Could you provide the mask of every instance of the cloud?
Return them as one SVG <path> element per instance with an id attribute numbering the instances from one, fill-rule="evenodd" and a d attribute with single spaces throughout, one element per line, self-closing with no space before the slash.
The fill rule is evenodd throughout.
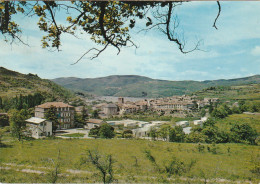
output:
<path id="1" fill-rule="evenodd" d="M 31 47 L 27 47 L 20 44 L 11 46 L 1 41 L 0 44 L 0 65 L 10 69 L 25 73 L 36 73 L 41 77 L 46 78 L 67 77 L 71 76 L 84 78 L 91 77 L 100 77 L 110 75 L 141 75 L 155 78 L 173 80 L 200 80 L 224 78 L 230 78 L 234 76 L 242 77 L 250 73 L 257 74 L 260 66 L 260 62 L 253 56 L 260 55 L 260 46 L 258 46 L 260 35 L 259 17 L 257 18 L 260 3 L 256 2 L 241 2 L 237 3 L 229 2 L 221 2 L 222 6 L 222 12 L 217 22 L 218 30 L 212 29 L 212 25 L 217 13 L 217 6 L 216 2 L 188 2 L 176 10 L 181 21 L 180 29 L 185 30 L 185 38 L 187 42 L 187 47 L 191 47 L 200 39 L 204 40 L 204 44 L 201 49 L 207 52 L 197 51 L 187 54 L 182 54 L 174 42 L 170 42 L 166 36 L 156 30 L 149 31 L 147 34 L 141 33 L 132 35 L 134 42 L 141 47 L 137 49 L 131 48 L 123 48 L 118 56 L 116 48 L 109 48 L 96 59 L 92 60 L 88 60 L 86 55 L 77 65 L 71 65 L 89 49 L 96 46 L 87 35 L 81 35 L 82 39 L 77 39 L 69 35 L 62 35 L 62 41 L 61 52 L 49 52 L 45 49 L 41 49 L 41 37 L 44 33 L 39 31 L 36 24 L 37 18 L 30 21 L 23 20 L 19 17 L 19 23 L 24 29 L 23 35 L 24 39 L 28 41 Z M 141 23 L 137 27 L 143 28 Z"/>
<path id="2" fill-rule="evenodd" d="M 255 56 L 259 56 L 260 54 L 260 46 L 256 46 L 251 50 L 251 54 Z"/>

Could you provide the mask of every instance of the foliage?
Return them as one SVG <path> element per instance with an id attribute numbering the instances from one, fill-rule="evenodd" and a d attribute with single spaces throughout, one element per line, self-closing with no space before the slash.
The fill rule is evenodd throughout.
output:
<path id="1" fill-rule="evenodd" d="M 92 114 L 92 118 L 96 118 L 95 119 L 99 118 L 99 114 L 98 113 L 99 111 L 98 110 L 94 110 Z"/>
<path id="2" fill-rule="evenodd" d="M 113 163 L 116 162 L 112 159 L 112 155 L 102 155 L 96 150 L 94 151 L 88 150 L 88 158 L 89 162 L 93 164 L 100 172 L 102 176 L 102 180 L 104 184 L 111 183 L 116 179 L 114 179 L 113 170 Z"/>
<path id="3" fill-rule="evenodd" d="M 58 120 L 56 109 L 54 106 L 52 106 L 46 111 L 45 115 L 45 119 L 46 119 L 52 122 L 52 131 L 55 132 L 57 130 L 58 126 L 60 123 Z"/>
<path id="4" fill-rule="evenodd" d="M 114 129 L 112 126 L 106 123 L 105 123 L 100 126 L 99 135 L 101 138 L 109 138 L 109 139 L 114 137 L 115 136 Z"/>
<path id="5" fill-rule="evenodd" d="M 159 132 L 159 136 L 164 140 L 168 140 L 169 135 L 171 127 L 169 126 L 171 125 L 164 125 L 160 126 L 160 127 L 158 131 Z"/>
<path id="6" fill-rule="evenodd" d="M 148 134 L 150 138 L 151 137 L 154 141 L 155 140 L 157 139 L 159 135 L 158 136 L 159 133 L 155 127 L 151 127 L 151 128 Z"/>
<path id="7" fill-rule="evenodd" d="M 37 92 L 37 93 L 31 95 L 31 94 L 24 96 L 21 94 L 18 96 L 11 98 L 3 98 L 2 104 L 2 108 L 6 111 L 8 111 L 10 109 L 15 109 L 19 110 L 24 109 L 33 108 L 37 105 L 41 104 L 44 100 L 45 99 L 42 94 Z"/>
<path id="8" fill-rule="evenodd" d="M 94 137 L 99 137 L 100 135 L 100 127 L 99 126 L 95 126 L 97 127 L 92 128 L 89 133 L 89 136 Z"/>
<path id="9" fill-rule="evenodd" d="M 61 160 L 60 155 L 60 150 L 58 150 L 58 155 L 56 160 L 50 159 L 51 163 L 54 167 L 55 168 L 51 168 L 49 172 L 48 172 L 46 176 L 47 182 L 52 183 L 56 183 L 58 179 L 60 172 L 61 163 L 60 165 Z"/>
<path id="10" fill-rule="evenodd" d="M 258 153 L 256 154 L 252 153 L 251 156 L 250 163 L 251 165 L 249 167 L 250 171 L 254 174 L 259 178 L 260 178 L 260 154 Z"/>
<path id="11" fill-rule="evenodd" d="M 26 110 L 22 109 L 23 110 L 10 110 L 8 113 L 10 117 L 10 126 L 12 134 L 12 136 L 18 138 L 19 141 L 22 140 L 23 134 L 23 130 L 25 129 L 26 125 L 25 120 L 29 118 L 28 113 Z"/>
<path id="12" fill-rule="evenodd" d="M 251 171 L 253 163 L 250 162 L 252 153 L 259 153 L 259 147 L 251 145 L 228 143 L 230 144 L 217 144 L 219 154 L 215 155 L 210 152 L 199 153 L 196 148 L 197 144 L 179 143 L 160 141 L 141 140 L 131 139 L 91 139 L 87 140 L 81 139 L 55 139 L 33 140 L 24 141 L 21 145 L 17 140 L 13 140 L 8 134 L 4 134 L 3 142 L 7 147 L 0 148 L 1 153 L 0 158 L 3 167 L 5 163 L 18 164 L 14 166 L 8 165 L 11 170 L 6 170 L 2 169 L 0 173 L 1 181 L 7 183 L 14 183 L 18 181 L 29 183 L 37 182 L 38 183 L 46 183 L 46 175 L 42 175 L 30 173 L 24 173 L 20 171 L 23 169 L 46 171 L 50 170 L 41 167 L 50 167 L 49 157 L 56 160 L 59 148 L 61 152 L 60 159 L 60 166 L 62 177 L 58 177 L 57 183 L 91 183 L 102 182 L 100 178 L 99 172 L 90 162 L 82 162 L 87 164 L 80 165 L 81 159 L 86 153 L 86 149 L 93 150 L 98 149 L 99 155 L 112 155 L 112 158 L 116 158 L 116 162 L 112 165 L 115 178 L 121 183 L 155 183 L 160 176 L 165 177 L 169 182 L 188 183 L 201 183 L 200 169 L 202 169 L 207 177 L 208 182 L 214 183 L 218 182 L 217 178 L 225 179 L 225 183 L 232 183 L 236 182 L 247 183 L 247 182 L 258 183 L 257 177 Z M 198 161 L 189 171 L 181 173 L 181 176 L 169 176 L 165 171 L 165 166 L 169 165 L 173 157 L 185 163 L 188 169 L 192 159 Z M 158 172 L 146 157 L 143 151 L 144 149 L 149 150 L 159 166 L 163 172 Z M 233 150 L 229 153 L 226 151 L 229 146 Z M 135 166 L 135 160 L 134 155 L 138 161 L 138 166 Z M 74 170 L 75 172 L 67 172 L 67 170 Z M 180 178 L 184 178 L 184 180 L 177 180 Z M 51 169 L 55 168 L 51 165 Z M 135 176 L 130 178 L 128 176 Z"/>
<path id="13" fill-rule="evenodd" d="M 60 135 L 66 137 L 70 137 L 75 138 L 84 137 L 85 134 L 81 133 L 74 133 L 70 134 L 66 134 Z"/>
<path id="14" fill-rule="evenodd" d="M 9 119 L 7 115 L 0 115 L 0 127 L 8 126 L 9 124 Z"/>
<path id="15" fill-rule="evenodd" d="M 89 133 L 89 136 L 96 137 L 104 138 L 109 139 L 113 138 L 115 135 L 114 128 L 110 125 L 106 123 L 102 124 L 99 128 L 98 126 L 94 128 L 91 129 Z"/>
<path id="16" fill-rule="evenodd" d="M 165 173 L 169 176 L 173 175 L 177 175 L 181 176 L 184 173 L 190 172 L 191 168 L 195 165 L 196 161 L 195 160 L 191 160 L 189 164 L 187 164 L 182 161 L 174 156 L 172 157 L 170 161 L 166 161 L 168 162 L 162 167 L 159 166 L 154 156 L 152 155 L 150 150 L 144 150 L 145 155 L 147 159 L 151 162 L 156 169 L 158 171 L 161 173 Z"/>
<path id="17" fill-rule="evenodd" d="M 222 85 L 222 81 L 213 81 L 208 83 L 195 81 L 170 81 L 158 80 L 140 76 L 112 76 L 95 79 L 91 79 L 89 78 L 85 79 L 75 78 L 73 79 L 69 78 L 60 78 L 54 79 L 54 82 L 69 89 L 73 90 L 78 89 L 90 93 L 101 96 L 120 96 L 139 97 L 143 97 L 142 91 L 147 93 L 147 98 L 164 97 L 187 94 L 187 91 L 191 92 L 196 95 L 201 99 L 208 97 L 215 98 L 219 98 L 225 100 L 236 100 L 242 98 L 246 98 L 259 99 L 260 86 L 259 82 L 260 78 L 259 76 L 255 76 L 246 78 L 238 79 L 234 83 L 234 80 L 226 80 L 225 85 L 232 89 L 228 89 L 222 90 L 218 87 L 213 90 L 202 91 L 203 89 L 213 85 L 218 86 Z M 259 83 L 254 85 L 247 85 L 240 88 L 232 85 L 239 85 L 250 84 Z M 114 89 L 110 91 L 106 89 Z"/>
<path id="18" fill-rule="evenodd" d="M 132 138 L 133 137 L 133 133 L 132 130 L 124 130 L 122 134 L 122 137 L 125 138 Z"/>
<path id="19" fill-rule="evenodd" d="M 40 104 L 45 101 L 53 101 L 58 100 L 67 101 L 70 99 L 76 98 L 74 94 L 62 87 L 49 80 L 40 78 L 36 75 L 29 75 L 23 74 L 0 67 L 0 104 L 1 108 L 0 109 L 4 109 L 6 112 L 10 109 L 14 108 L 19 109 L 26 108 L 30 108 Z"/>
<path id="20" fill-rule="evenodd" d="M 251 144 L 255 144 L 255 141 L 257 137 L 257 133 L 255 129 L 254 129 L 247 123 L 238 124 L 234 123 L 231 128 L 230 130 L 231 132 L 231 140 L 234 142 L 243 142 Z"/>

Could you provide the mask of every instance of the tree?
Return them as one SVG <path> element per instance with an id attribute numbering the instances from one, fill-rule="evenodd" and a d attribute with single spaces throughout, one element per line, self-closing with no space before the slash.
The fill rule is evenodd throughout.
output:
<path id="1" fill-rule="evenodd" d="M 98 57 L 106 48 L 111 47 L 115 48 L 119 54 L 122 48 L 132 46 L 137 48 L 137 47 L 131 38 L 130 29 L 134 28 L 138 21 L 144 22 L 144 26 L 143 31 L 147 31 L 154 29 L 161 31 L 169 41 L 174 43 L 182 53 L 186 54 L 187 53 L 195 50 L 199 50 L 200 41 L 197 42 L 192 49 L 188 50 L 185 48 L 186 42 L 182 33 L 177 32 L 179 24 L 178 16 L 174 14 L 176 8 L 182 4 L 182 2 L 161 2 L 157 1 L 155 2 L 143 1 L 139 2 L 123 1 L 104 1 L 96 2 L 92 1 L 88 2 L 82 1 L 73 1 L 69 3 L 48 1 L 38 2 L 24 2 L 4 1 L 0 3 L 0 33 L 4 36 L 5 40 L 10 41 L 18 40 L 24 44 L 27 44 L 21 38 L 22 31 L 19 26 L 14 20 L 17 13 L 21 14 L 28 18 L 32 16 L 39 16 L 38 28 L 45 33 L 42 39 L 42 47 L 60 50 L 61 42 L 60 38 L 62 34 L 69 34 L 77 37 L 78 34 L 83 32 L 91 36 L 91 40 L 102 47 L 101 49 L 94 48 L 88 49 L 79 60 L 86 55 L 93 53 L 93 56 L 89 58 L 92 59 Z M 66 18 L 66 24 L 59 24 L 56 20 L 57 14 L 64 14 L 68 14 Z M 219 1 L 217 2 L 219 11 L 214 21 L 213 26 L 217 30 L 216 23 L 221 10 Z"/>
<path id="2" fill-rule="evenodd" d="M 237 124 L 239 123 L 234 123 L 230 129 L 231 135 L 232 136 L 231 138 L 233 142 L 243 142 L 253 144 L 255 144 L 255 141 L 257 137 L 257 133 L 255 129 L 254 129 L 247 123 L 243 123 Z"/>
<path id="3" fill-rule="evenodd" d="M 56 108 L 53 106 L 52 106 L 46 111 L 45 115 L 45 119 L 46 119 L 52 122 L 52 129 L 53 133 L 57 130 L 58 126 L 60 123 L 59 123 L 56 111 Z"/>
<path id="4" fill-rule="evenodd" d="M 157 137 L 158 139 L 158 133 L 156 128 L 152 127 L 151 128 L 149 132 L 149 137 L 151 137 L 154 141 Z"/>
<path id="5" fill-rule="evenodd" d="M 206 110 L 203 108 L 202 108 L 200 113 L 203 118 L 206 114 Z"/>
<path id="6" fill-rule="evenodd" d="M 98 110 L 94 110 L 92 114 L 92 118 L 99 118 Z"/>
<path id="7" fill-rule="evenodd" d="M 86 109 L 85 106 L 83 106 L 81 114 L 82 114 L 82 118 L 84 121 L 88 118 L 88 114 Z"/>
<path id="8" fill-rule="evenodd" d="M 23 136 L 23 130 L 24 130 L 26 125 L 25 121 L 28 117 L 27 111 L 23 109 L 21 110 L 11 110 L 7 113 L 10 115 L 10 127 L 13 138 L 14 137 L 18 138 L 18 141 L 21 141 Z"/>
<path id="9" fill-rule="evenodd" d="M 183 142 L 185 137 L 185 133 L 183 132 L 183 128 L 180 126 L 176 126 L 174 129 L 176 134 L 175 141 L 178 142 Z"/>
<path id="10" fill-rule="evenodd" d="M 8 126 L 9 124 L 9 119 L 7 115 L 0 115 L 0 127 Z"/>
<path id="11" fill-rule="evenodd" d="M 133 137 L 133 133 L 132 130 L 124 130 L 122 134 L 122 137 L 125 138 L 132 138 Z"/>
<path id="12" fill-rule="evenodd" d="M 53 169 L 52 167 L 46 177 L 47 181 L 47 182 L 52 183 L 56 183 L 58 179 L 60 172 L 60 167 L 61 163 L 60 165 L 61 160 L 60 155 L 60 150 L 58 150 L 58 155 L 56 160 L 50 159 L 51 162 L 54 167 Z"/>
<path id="13" fill-rule="evenodd" d="M 171 128 L 170 125 L 162 125 L 159 130 L 159 135 L 163 140 L 167 140 L 168 139 Z"/>
<path id="14" fill-rule="evenodd" d="M 98 131 L 100 131 L 100 127 L 98 126 L 96 127 L 91 129 L 89 133 L 89 136 L 95 137 L 99 137 L 100 136 L 100 132 Z"/>
<path id="15" fill-rule="evenodd" d="M 100 126 L 99 135 L 101 138 L 109 138 L 109 139 L 114 137 L 115 136 L 114 129 L 112 126 L 106 123 L 105 123 Z"/>
<path id="16" fill-rule="evenodd" d="M 114 180 L 113 169 L 113 165 L 114 161 L 112 157 L 112 155 L 101 155 L 97 150 L 95 151 L 88 150 L 88 161 L 94 165 L 100 172 L 102 177 L 102 180 L 104 184 L 112 183 L 115 179 Z"/>

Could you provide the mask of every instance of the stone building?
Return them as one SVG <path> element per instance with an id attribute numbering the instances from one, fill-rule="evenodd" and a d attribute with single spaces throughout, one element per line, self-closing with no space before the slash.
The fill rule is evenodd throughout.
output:
<path id="1" fill-rule="evenodd" d="M 118 111 L 118 107 L 114 104 L 106 104 L 108 105 L 104 106 L 103 110 L 104 114 L 108 116 L 115 115 L 116 115 Z"/>
<path id="2" fill-rule="evenodd" d="M 60 124 L 59 128 L 73 128 L 74 126 L 74 118 L 75 110 L 73 106 L 66 104 L 62 102 L 48 102 L 43 104 L 42 104 L 35 107 L 35 117 L 41 118 L 45 118 L 45 115 L 48 110 L 52 107 L 54 107 L 56 112 L 57 117 Z"/>
<path id="3" fill-rule="evenodd" d="M 32 137 L 37 139 L 40 138 L 53 135 L 52 134 L 52 122 L 48 121 L 45 119 L 35 117 L 31 117 L 30 119 L 25 120 L 26 122 L 28 132 Z"/>

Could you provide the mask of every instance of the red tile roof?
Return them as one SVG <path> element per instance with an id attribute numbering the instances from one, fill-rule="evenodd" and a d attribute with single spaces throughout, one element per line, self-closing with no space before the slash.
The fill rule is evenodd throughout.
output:
<path id="1" fill-rule="evenodd" d="M 49 102 L 42 104 L 35 107 L 46 108 L 50 108 L 52 106 L 57 107 L 55 108 L 60 107 L 58 108 L 63 107 L 73 107 L 73 106 L 66 104 L 62 102 Z"/>

